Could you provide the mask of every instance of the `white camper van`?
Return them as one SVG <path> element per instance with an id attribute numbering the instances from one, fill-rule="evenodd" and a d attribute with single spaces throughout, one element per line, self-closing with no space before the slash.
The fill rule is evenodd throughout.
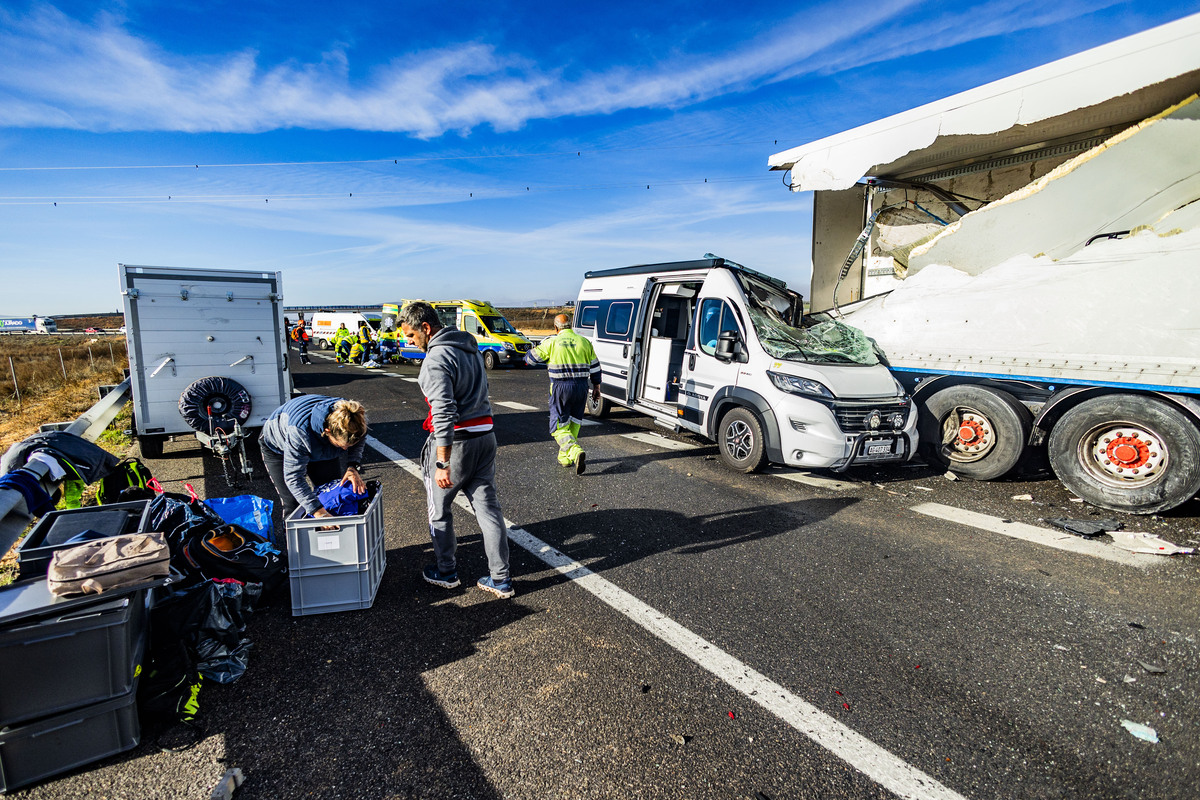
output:
<path id="1" fill-rule="evenodd" d="M 345 312 L 313 311 L 306 315 L 311 327 L 310 333 L 314 344 L 321 349 L 327 350 L 333 348 L 332 339 L 340 324 L 345 324 L 347 329 L 353 334 L 357 334 L 360 325 L 365 322 L 371 327 L 374 335 L 378 334 L 382 317 L 379 312 Z"/>
<path id="2" fill-rule="evenodd" d="M 602 417 L 613 403 L 644 413 L 669 430 L 686 429 L 717 442 L 722 460 L 734 470 L 753 472 L 771 462 L 795 467 L 844 469 L 855 464 L 906 461 L 916 447 L 916 413 L 903 389 L 880 362 L 870 341 L 858 331 L 836 322 L 802 328 L 802 297 L 780 281 L 718 257 L 692 261 L 642 265 L 586 273 L 576 304 L 574 330 L 592 341 L 602 368 L 601 400 L 589 403 L 589 414 Z"/>

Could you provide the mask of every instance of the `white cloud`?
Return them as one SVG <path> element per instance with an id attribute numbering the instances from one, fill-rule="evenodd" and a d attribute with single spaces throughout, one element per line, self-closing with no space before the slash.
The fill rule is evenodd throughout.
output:
<path id="1" fill-rule="evenodd" d="M 715 53 L 674 54 L 646 70 L 619 65 L 583 74 L 577 81 L 564 81 L 559 74 L 571 65 L 540 65 L 476 40 L 410 54 L 374 68 L 364 80 L 352 80 L 348 53 L 338 46 L 311 63 L 288 62 L 265 67 L 251 50 L 201 57 L 171 53 L 126 31 L 117 18 L 101 15 L 91 24 L 75 20 L 48 6 L 35 7 L 26 17 L 0 11 L 0 111 L 7 126 L 76 128 L 95 131 L 134 130 L 202 132 L 257 132 L 292 127 L 400 132 L 426 138 L 487 124 L 500 131 L 516 130 L 532 119 L 603 114 L 637 108 L 676 108 L 800 75 L 841 69 L 1070 17 L 1091 9 L 1067 2 L 1039 12 L 1027 3 L 992 3 L 989 8 L 925 17 L 923 9 L 906 20 L 902 14 L 917 0 L 885 0 L 847 12 L 841 3 L 807 9 L 793 18 L 776 20 L 766 34 Z"/>

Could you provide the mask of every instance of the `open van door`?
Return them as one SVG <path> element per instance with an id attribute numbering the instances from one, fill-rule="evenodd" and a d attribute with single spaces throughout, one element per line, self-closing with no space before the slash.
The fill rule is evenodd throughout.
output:
<path id="1" fill-rule="evenodd" d="M 637 390 L 645 349 L 643 338 L 646 326 L 645 322 L 650 308 L 649 301 L 655 285 L 655 279 L 651 278 L 646 280 L 639 303 L 635 309 L 630 322 L 630 332 L 628 370 L 626 386 L 626 401 L 631 403 L 638 400 Z"/>
<path id="2" fill-rule="evenodd" d="M 740 366 L 746 361 L 746 327 L 748 323 L 739 312 L 743 304 L 734 299 L 740 292 L 731 279 L 719 280 L 729 274 L 713 272 L 698 294 L 684 358 L 678 397 L 678 415 L 680 419 L 703 430 L 707 426 L 714 395 L 723 388 L 737 386 Z"/>

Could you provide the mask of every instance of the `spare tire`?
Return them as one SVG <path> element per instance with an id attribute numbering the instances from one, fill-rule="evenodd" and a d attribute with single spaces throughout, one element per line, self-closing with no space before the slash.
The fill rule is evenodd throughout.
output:
<path id="1" fill-rule="evenodd" d="M 179 411 L 185 422 L 195 431 L 211 434 L 219 429 L 226 433 L 231 433 L 235 424 L 244 424 L 249 418 L 252 406 L 251 394 L 242 385 L 231 379 L 218 376 L 210 376 L 198 380 L 189 385 L 181 394 L 178 405 Z"/>

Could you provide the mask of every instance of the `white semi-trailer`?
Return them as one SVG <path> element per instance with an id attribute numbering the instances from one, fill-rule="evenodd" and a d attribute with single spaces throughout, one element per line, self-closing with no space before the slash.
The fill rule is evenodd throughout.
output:
<path id="1" fill-rule="evenodd" d="M 1032 447 L 1047 446 L 1050 465 L 1067 488 L 1094 506 L 1150 514 L 1185 503 L 1200 489 L 1200 106 L 1200 14 L 770 157 L 771 168 L 789 171 L 794 191 L 814 190 L 812 308 L 837 316 L 876 339 L 896 377 L 910 390 L 921 416 L 921 441 L 929 455 L 964 477 L 992 480 L 1009 472 Z"/>

